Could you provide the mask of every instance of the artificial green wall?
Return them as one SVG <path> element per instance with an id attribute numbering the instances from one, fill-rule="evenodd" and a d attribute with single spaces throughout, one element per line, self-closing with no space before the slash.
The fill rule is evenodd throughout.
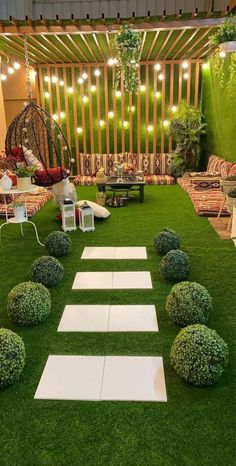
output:
<path id="1" fill-rule="evenodd" d="M 211 58 L 209 69 L 202 69 L 202 110 L 206 120 L 207 126 L 207 150 L 209 154 L 216 154 L 230 161 L 236 161 L 236 84 L 232 93 L 230 93 L 227 87 L 230 77 L 230 70 L 232 54 L 228 54 L 224 61 L 220 74 L 223 79 L 223 89 L 220 85 L 220 79 L 219 75 L 217 76 L 213 61 Z"/>

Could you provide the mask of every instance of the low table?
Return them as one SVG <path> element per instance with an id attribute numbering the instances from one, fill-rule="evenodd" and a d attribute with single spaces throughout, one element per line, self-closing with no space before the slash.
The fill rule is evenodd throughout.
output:
<path id="1" fill-rule="evenodd" d="M 134 178 L 127 177 L 123 176 L 119 181 L 117 177 L 110 176 L 105 183 L 97 183 L 99 193 L 100 192 L 106 192 L 106 190 L 112 190 L 114 194 L 117 192 L 127 191 L 127 195 L 130 191 L 139 191 L 139 198 L 141 203 L 145 202 L 144 201 L 144 191 L 145 181 L 138 181 Z"/>
<path id="2" fill-rule="evenodd" d="M 6 209 L 5 214 L 5 221 L 4 223 L 0 225 L 0 245 L 1 243 L 1 231 L 4 226 L 8 224 L 20 224 L 20 227 L 22 236 L 24 236 L 23 227 L 23 223 L 27 222 L 33 225 L 34 228 L 37 241 L 41 246 L 44 246 L 44 244 L 40 242 L 37 229 L 35 223 L 28 219 L 28 217 L 26 205 L 26 201 L 23 201 L 25 205 L 25 217 L 19 220 L 14 217 L 14 216 L 9 218 L 8 213 L 6 198 L 7 195 L 12 195 L 13 197 L 13 204 L 14 202 L 14 196 L 17 196 L 21 194 L 25 194 L 37 192 L 38 188 L 33 185 L 27 190 L 18 190 L 17 188 L 13 188 L 9 190 L 0 190 L 0 195 L 1 193 L 4 197 L 5 205 Z"/>

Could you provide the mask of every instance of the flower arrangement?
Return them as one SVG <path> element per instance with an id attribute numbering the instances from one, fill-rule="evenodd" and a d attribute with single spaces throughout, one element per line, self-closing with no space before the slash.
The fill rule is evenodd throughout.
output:
<path id="1" fill-rule="evenodd" d="M 119 33 L 116 37 L 113 44 L 113 53 L 116 58 L 118 62 L 116 68 L 114 82 L 114 86 L 117 90 L 122 74 L 124 81 L 124 87 L 127 92 L 132 93 L 132 92 L 137 93 L 140 85 L 138 70 L 138 63 L 140 59 L 141 41 L 141 33 L 133 31 L 129 25 L 126 24 L 122 25 Z"/>
<path id="2" fill-rule="evenodd" d="M 17 163 L 17 167 L 15 171 L 17 176 L 20 178 L 32 177 L 33 176 L 36 169 L 37 168 L 33 165 L 31 166 L 27 166 L 24 162 L 22 163 Z"/>

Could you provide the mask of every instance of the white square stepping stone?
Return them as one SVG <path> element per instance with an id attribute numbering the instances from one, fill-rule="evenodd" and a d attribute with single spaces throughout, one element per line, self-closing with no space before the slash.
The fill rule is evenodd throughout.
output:
<path id="1" fill-rule="evenodd" d="M 114 247 L 85 247 L 82 254 L 81 259 L 114 259 L 115 249 Z"/>
<path id="2" fill-rule="evenodd" d="M 142 271 L 132 271 L 128 272 L 114 272 L 113 283 L 113 288 L 116 289 L 150 289 L 152 288 L 152 284 L 150 272 Z"/>
<path id="3" fill-rule="evenodd" d="M 110 305 L 66 305 L 58 328 L 57 332 L 106 332 L 108 327 L 109 314 L 110 310 Z"/>
<path id="4" fill-rule="evenodd" d="M 50 355 L 46 364 L 37 389 L 34 397 L 35 399 L 68 400 L 99 400 L 100 398 L 104 364 L 104 356 L 82 356 L 54 355 Z"/>
<path id="5" fill-rule="evenodd" d="M 110 313 L 109 320 L 108 331 L 113 332 L 158 332 L 158 327 L 155 308 L 155 305 L 112 305 L 110 308 Z"/>
<path id="6" fill-rule="evenodd" d="M 162 357 L 110 356 L 106 356 L 105 361 L 103 380 L 101 395 L 101 400 L 112 400 L 141 401 L 156 401 L 166 402 L 167 398 Z"/>
<path id="7" fill-rule="evenodd" d="M 72 289 L 112 289 L 113 285 L 112 286 L 113 280 L 113 272 L 78 272 L 75 277 Z"/>
<path id="8" fill-rule="evenodd" d="M 115 250 L 115 254 L 114 258 L 117 259 L 147 259 L 147 256 L 146 247 L 116 247 Z"/>

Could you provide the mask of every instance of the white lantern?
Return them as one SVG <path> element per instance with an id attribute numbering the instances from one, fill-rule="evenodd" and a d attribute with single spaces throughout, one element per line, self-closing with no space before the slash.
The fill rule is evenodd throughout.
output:
<path id="1" fill-rule="evenodd" d="M 89 231 L 93 231 L 95 230 L 94 223 L 94 214 L 92 208 L 85 202 L 79 209 L 79 228 L 84 232 Z"/>
<path id="2" fill-rule="evenodd" d="M 75 203 L 69 199 L 65 199 L 63 203 L 61 204 L 62 220 L 62 227 L 64 231 L 70 231 L 75 230 L 77 229 L 76 224 L 75 205 Z"/>

